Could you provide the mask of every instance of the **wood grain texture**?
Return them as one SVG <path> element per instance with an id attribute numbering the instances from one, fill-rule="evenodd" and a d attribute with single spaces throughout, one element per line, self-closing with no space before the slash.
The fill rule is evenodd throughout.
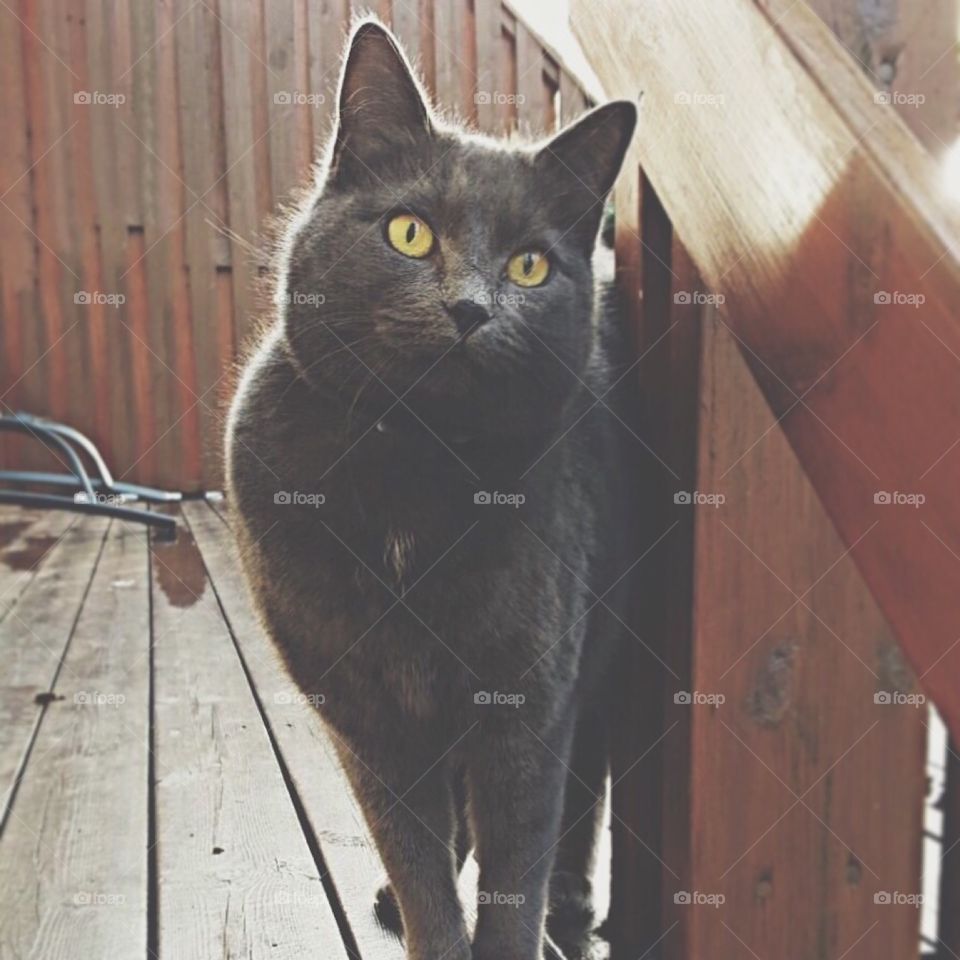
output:
<path id="1" fill-rule="evenodd" d="M 147 944 L 147 821 L 149 694 L 149 582 L 146 539 L 141 532 L 115 522 L 109 533 L 53 691 L 55 698 L 46 706 L 0 847 L 0 884 L 5 916 L 0 943 L 0 956 L 49 960 L 56 958 L 145 956 Z M 70 546 L 67 552 L 87 577 L 92 567 L 88 556 Z"/>
<path id="2" fill-rule="evenodd" d="M 38 573 L 42 565 L 69 526 L 76 522 L 77 518 L 64 511 L 41 512 L 3 505 L 0 509 L 0 570 L 3 574 L 0 590 L 0 624 L 16 605 L 22 593 Z"/>
<path id="3" fill-rule="evenodd" d="M 265 715 L 304 808 L 359 949 L 364 960 L 402 960 L 402 945 L 378 925 L 372 909 L 374 892 L 386 875 L 364 820 L 337 761 L 333 744 L 318 715 L 306 696 L 287 675 L 272 644 L 264 632 L 250 604 L 229 529 L 207 503 L 184 503 L 183 511 L 205 559 L 216 592 L 256 688 Z"/>
<path id="4" fill-rule="evenodd" d="M 230 370 L 222 361 L 233 352 L 232 331 L 221 330 L 218 285 L 218 270 L 231 267 L 224 218 L 226 212 L 224 155 L 217 150 L 222 128 L 218 50 L 218 24 L 213 7 L 188 0 L 178 0 L 174 30 L 177 68 L 178 116 L 182 131 L 181 141 L 185 238 L 184 250 L 193 333 L 192 342 L 196 394 L 188 400 L 198 413 L 198 427 L 203 438 L 200 467 L 202 482 L 206 488 L 218 488 L 221 484 L 223 418 L 220 412 L 223 376 Z"/>
<path id="5" fill-rule="evenodd" d="M 28 230 L 35 243 L 36 267 L 35 274 L 38 296 L 36 317 L 41 331 L 37 363 L 25 385 L 30 401 L 37 402 L 42 397 L 44 408 L 56 416 L 65 414 L 69 405 L 69 360 L 67 348 L 76 344 L 70 337 L 76 329 L 71 310 L 69 321 L 63 299 L 66 285 L 70 280 L 79 280 L 79 274 L 73 266 L 63 261 L 62 255 L 70 249 L 69 219 L 65 215 L 67 178 L 64 158 L 58 142 L 68 127 L 63 124 L 65 92 L 57 89 L 53 70 L 62 70 L 55 59 L 41 47 L 39 37 L 54 38 L 54 21 L 48 6 L 35 2 L 24 7 L 21 32 L 24 91 L 30 122 L 29 173 L 32 179 L 33 217 Z"/>
<path id="6" fill-rule="evenodd" d="M 298 68 L 297 18 L 299 6 L 298 0 L 276 0 L 265 6 L 266 47 L 265 60 L 270 117 L 269 138 L 272 191 L 275 201 L 282 202 L 289 199 L 290 192 L 303 176 L 309 159 L 301 156 L 300 129 L 313 109 L 303 99 L 310 91 L 304 88 Z"/>
<path id="7" fill-rule="evenodd" d="M 478 97 L 476 117 L 479 128 L 486 133 L 495 134 L 500 131 L 499 114 L 494 98 L 498 88 L 498 59 L 500 54 L 501 6 L 499 0 L 474 0 L 474 11 L 476 58 L 476 77 L 475 90 L 483 96 Z"/>
<path id="8" fill-rule="evenodd" d="M 762 955 L 801 958 L 822 949 L 857 960 L 911 955 L 916 948 L 919 915 L 913 906 L 876 903 L 883 892 L 919 893 L 925 750 L 923 709 L 883 701 L 918 696 L 919 689 L 887 624 L 762 397 L 724 319 L 716 311 L 704 326 L 696 490 L 725 496 L 722 506 L 698 508 L 695 520 L 690 690 L 720 693 L 726 700 L 716 709 L 669 704 L 667 719 L 692 710 L 689 832 L 700 839 L 694 855 L 690 888 L 698 891 L 710 883 L 727 898 L 722 910 L 675 908 L 665 917 L 690 926 L 689 948 L 695 956 L 720 942 L 731 956 L 740 956 L 743 941 Z M 766 437 L 743 458 L 745 439 Z M 705 826 L 720 822 L 724 830 L 703 832 Z"/>
<path id="9" fill-rule="evenodd" d="M 154 5 L 133 5 L 132 30 L 136 135 L 143 167 L 144 264 L 148 338 L 141 346 L 149 356 L 148 376 L 154 385 L 151 399 L 156 412 L 157 430 L 154 466 L 157 481 L 164 486 L 196 486 L 200 479 L 199 419 L 191 305 L 186 260 L 186 226 L 182 218 L 188 204 L 182 163 L 178 97 L 174 4 L 170 0 Z"/>
<path id="10" fill-rule="evenodd" d="M 869 6 L 834 0 L 810 0 L 809 6 L 815 10 L 845 48 L 858 68 L 871 79 L 878 90 L 888 94 L 892 105 L 919 140 L 936 156 L 941 156 L 952 146 L 957 134 L 957 117 L 953 106 L 960 92 L 960 74 L 954 49 L 958 11 L 957 0 L 936 0 L 920 5 L 894 3 L 889 0 Z M 776 19 L 788 15 L 788 0 L 763 0 Z"/>
<path id="11" fill-rule="evenodd" d="M 544 133 L 547 128 L 549 109 L 547 93 L 543 79 L 544 59 L 544 51 L 531 31 L 521 21 L 517 21 L 516 36 L 517 75 L 516 80 L 517 107 L 521 130 L 535 135 Z"/>
<path id="12" fill-rule="evenodd" d="M 258 252 L 261 219 L 270 202 L 268 145 L 264 136 L 267 127 L 260 128 L 258 106 L 265 107 L 260 97 L 265 67 L 257 43 L 261 26 L 254 4 L 221 4 L 219 37 L 224 104 L 224 145 L 229 228 L 234 241 L 231 252 L 234 310 L 234 345 L 242 350 L 257 309 L 253 287 L 264 259 Z"/>
<path id="13" fill-rule="evenodd" d="M 7 412 L 24 406 L 28 400 L 26 376 L 39 354 L 37 343 L 40 324 L 36 323 L 36 263 L 31 226 L 33 219 L 31 180 L 26 173 L 30 164 L 28 114 L 22 57 L 21 24 L 13 8 L 0 8 L 0 111 L 6 119 L 5 136 L 0 139 L 0 311 L 3 350 L 0 359 L 0 410 Z M 13 462 L 16 454 L 23 460 L 25 443 L 4 436 L 0 450 Z"/>
<path id="14" fill-rule="evenodd" d="M 457 112 L 468 118 L 472 109 L 461 100 L 461 76 L 465 67 L 462 46 L 465 24 L 465 10 L 466 0 L 449 0 L 433 5 L 432 41 L 434 50 L 435 73 L 434 94 L 437 104 L 443 109 Z"/>
<path id="15" fill-rule="evenodd" d="M 628 0 L 612 16 L 605 4 L 574 3 L 574 25 L 611 95 L 635 96 L 644 89 L 641 159 L 683 241 L 709 286 L 726 297 L 724 314 L 786 435 L 921 679 L 955 735 L 960 731 L 960 651 L 955 628 L 955 585 L 960 553 L 960 518 L 955 494 L 960 414 L 960 334 L 953 311 L 960 285 L 960 246 L 928 158 L 889 109 L 875 103 L 869 85 L 816 16 L 800 5 L 774 27 L 766 12 L 743 0 L 719 0 L 691 19 L 682 3 L 649 5 Z M 885 502 L 884 494 L 923 494 L 923 509 Z M 758 438 L 743 437 L 744 451 Z"/>
<path id="16" fill-rule="evenodd" d="M 589 101 L 582 89 L 566 69 L 561 69 L 560 80 L 561 124 L 567 124 L 588 109 Z"/>
<path id="17" fill-rule="evenodd" d="M 419 69 L 421 54 L 421 13 L 418 0 L 397 0 L 392 11 L 393 31 L 402 44 L 405 51 L 411 62 Z"/>
<path id="18" fill-rule="evenodd" d="M 190 531 L 181 527 L 176 544 L 152 544 L 152 620 L 155 711 L 156 814 L 160 957 L 175 960 L 205 960 L 218 955 L 294 960 L 309 950 L 321 957 L 347 958 L 338 928 L 234 644 Z"/>
<path id="19" fill-rule="evenodd" d="M 349 21 L 349 0 L 309 0 L 309 36 L 311 59 L 310 75 L 312 92 L 322 95 L 324 99 L 315 109 L 314 136 L 317 150 L 323 147 L 332 133 L 333 119 L 335 115 L 337 87 L 342 57 L 344 32 Z M 412 34 L 404 27 L 402 34 L 405 44 L 418 40 L 419 35 L 415 29 Z M 398 10 L 408 11 L 410 7 L 408 2 L 398 6 Z"/>
<path id="20" fill-rule="evenodd" d="M 103 124 L 97 122 L 97 115 L 106 111 L 74 107 L 69 135 L 63 141 L 69 167 L 68 192 L 72 202 L 75 233 L 73 240 L 76 269 L 80 274 L 80 288 L 87 293 L 107 294 L 101 251 L 101 239 L 95 189 L 91 189 L 96 174 L 93 142 L 103 131 Z M 79 380 L 82 411 L 71 411 L 74 423 L 82 430 L 89 433 L 109 458 L 113 459 L 112 443 L 113 433 L 110 381 L 105 377 L 93 377 L 94 370 L 103 364 L 108 354 L 108 339 L 116 335 L 115 308 L 107 305 L 101 296 L 92 296 L 87 306 L 74 305 L 74 314 L 79 320 L 81 366 L 69 372 Z M 90 65 L 86 0 L 65 0 L 61 14 L 66 58 L 72 72 L 72 83 L 68 92 L 94 90 Z M 77 299 L 71 290 L 71 302 Z"/>
<path id="21" fill-rule="evenodd" d="M 123 92 L 124 104 L 115 108 L 88 110 L 80 114 L 88 123 L 87 167 L 76 177 L 89 208 L 89 224 L 99 261 L 95 288 L 116 295 L 124 292 L 122 277 L 126 262 L 127 222 L 115 213 L 121 164 L 129 136 L 118 123 L 117 110 L 129 111 L 124 73 L 129 63 L 129 35 L 127 29 L 120 43 L 113 27 L 113 4 L 108 0 L 86 0 L 82 14 L 77 18 L 86 28 L 79 32 L 78 57 L 82 54 L 86 74 L 84 87 L 89 90 Z M 97 438 L 117 473 L 127 470 L 135 459 L 136 432 L 133 421 L 132 391 L 129 340 L 124 334 L 117 306 L 100 311 L 102 336 L 91 348 L 91 359 L 100 358 L 94 365 L 106 374 L 97 378 L 97 402 L 107 410 L 105 422 L 98 425 Z M 123 11 L 118 18 L 124 22 Z"/>
<path id="22" fill-rule="evenodd" d="M 52 550 L 40 569 L 0 627 L 0 650 L 5 666 L 0 684 L 0 822 L 5 820 L 18 775 L 26 759 L 44 708 L 43 697 L 50 692 L 71 637 L 82 602 L 94 572 L 107 527 L 107 520 L 81 517 L 67 532 Z"/>

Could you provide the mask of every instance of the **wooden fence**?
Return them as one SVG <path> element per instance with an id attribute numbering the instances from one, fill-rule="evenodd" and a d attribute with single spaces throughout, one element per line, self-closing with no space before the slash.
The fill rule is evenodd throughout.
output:
<path id="1" fill-rule="evenodd" d="M 306 176 L 330 125 L 341 54 L 350 18 L 373 10 L 396 29 L 438 103 L 489 133 L 520 127 L 544 132 L 585 109 L 588 96 L 558 58 L 499 0 L 386 0 L 378 5 L 322 0 L 13 0 L 0 6 L 0 113 L 5 121 L 0 147 L 0 411 L 24 410 L 64 420 L 94 437 L 119 477 L 194 491 L 220 483 L 220 437 L 234 359 L 259 308 L 254 280 L 265 267 L 261 242 L 264 224 Z M 26 448 L 26 441 L 6 439 L 0 449 L 6 463 L 51 466 L 47 455 Z"/>

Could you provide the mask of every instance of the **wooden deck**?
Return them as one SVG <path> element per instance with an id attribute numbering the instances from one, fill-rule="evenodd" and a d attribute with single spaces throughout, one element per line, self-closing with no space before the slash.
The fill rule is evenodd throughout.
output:
<path id="1" fill-rule="evenodd" d="M 247 601 L 227 524 L 218 508 L 197 500 L 178 509 L 181 528 L 175 544 L 151 543 L 143 529 L 99 518 L 0 506 L 0 797 L 0 960 L 247 958 L 401 960 L 402 945 L 375 922 L 371 897 L 383 871 L 317 715 L 283 672 Z"/>

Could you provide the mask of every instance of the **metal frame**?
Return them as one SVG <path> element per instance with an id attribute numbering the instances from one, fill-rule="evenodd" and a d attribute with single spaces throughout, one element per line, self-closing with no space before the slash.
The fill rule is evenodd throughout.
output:
<path id="1" fill-rule="evenodd" d="M 176 519 L 170 516 L 122 506 L 123 502 L 138 500 L 159 503 L 180 502 L 182 493 L 116 481 L 98 449 L 88 437 L 66 425 L 18 412 L 12 415 L 0 415 L 0 430 L 25 434 L 48 446 L 65 457 L 71 473 L 0 470 L 0 484 L 8 483 L 75 488 L 76 492 L 73 497 L 0 488 L 0 502 L 47 509 L 60 509 L 111 517 L 153 527 L 162 540 L 175 539 Z M 94 465 L 99 476 L 91 477 L 75 447 L 87 455 Z M 98 502 L 106 494 L 119 497 L 119 504 Z"/>

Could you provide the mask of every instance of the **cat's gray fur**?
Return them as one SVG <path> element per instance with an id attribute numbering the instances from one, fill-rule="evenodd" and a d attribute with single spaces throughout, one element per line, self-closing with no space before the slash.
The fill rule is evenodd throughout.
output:
<path id="1" fill-rule="evenodd" d="M 243 563 L 262 617 L 300 688 L 316 697 L 397 893 L 410 960 L 532 960 L 541 956 L 548 900 L 557 935 L 589 923 L 589 878 L 606 771 L 606 672 L 619 637 L 622 579 L 629 564 L 625 474 L 611 372 L 626 356 L 595 287 L 591 261 L 603 204 L 632 135 L 636 110 L 625 102 L 600 107 L 543 147 L 513 147 L 464 133 L 436 120 L 391 35 L 369 20 L 353 31 L 341 81 L 338 123 L 324 175 L 291 224 L 280 261 L 278 318 L 244 371 L 231 411 L 227 440 L 229 497 L 237 512 Z M 471 944 L 456 891 L 455 836 L 462 813 L 480 864 L 478 923 Z M 414 211 L 433 227 L 438 248 L 425 260 L 406 259 L 384 240 L 384 221 L 398 211 Z M 531 246 L 549 251 L 552 272 L 542 288 L 513 288 L 502 272 L 511 254 Z M 505 494 L 522 505 L 483 503 L 482 492 Z"/>

